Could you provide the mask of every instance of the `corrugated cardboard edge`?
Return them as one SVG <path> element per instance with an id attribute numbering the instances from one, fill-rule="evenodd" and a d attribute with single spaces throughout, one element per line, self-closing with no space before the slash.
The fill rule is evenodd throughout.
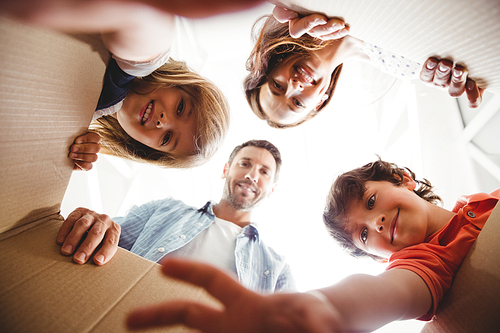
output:
<path id="1" fill-rule="evenodd" d="M 425 325 L 422 332 L 426 333 L 449 332 L 500 332 L 500 243 L 498 239 L 500 232 L 500 203 L 498 203 L 458 271 L 449 290 L 445 295 L 438 308 L 437 313 L 433 321 Z"/>

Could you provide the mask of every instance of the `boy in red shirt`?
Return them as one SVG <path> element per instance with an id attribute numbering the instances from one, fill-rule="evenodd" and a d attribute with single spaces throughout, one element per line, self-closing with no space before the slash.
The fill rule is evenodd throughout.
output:
<path id="1" fill-rule="evenodd" d="M 243 288 L 226 275 L 210 266 L 188 262 L 169 260 L 163 268 L 164 273 L 204 287 L 224 304 L 226 308 L 218 309 L 191 302 L 183 301 L 172 302 L 134 312 L 129 318 L 129 327 L 141 327 L 179 323 L 208 332 L 309 332 L 372 331 L 392 321 L 417 318 L 424 320 L 431 319 L 444 293 L 449 289 L 454 275 L 477 237 L 500 197 L 500 189 L 488 194 L 482 193 L 460 198 L 452 211 L 436 206 L 435 202 L 441 200 L 432 191 L 432 187 L 427 180 L 417 181 L 413 172 L 379 160 L 339 176 L 330 190 L 324 215 L 324 221 L 333 237 L 353 256 L 369 256 L 377 260 L 390 261 L 387 270 L 378 276 L 364 275 L 353 275 L 332 286 L 306 293 L 258 295 Z"/>

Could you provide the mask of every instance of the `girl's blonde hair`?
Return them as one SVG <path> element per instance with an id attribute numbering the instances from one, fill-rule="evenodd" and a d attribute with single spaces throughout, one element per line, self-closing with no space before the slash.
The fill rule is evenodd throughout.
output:
<path id="1" fill-rule="evenodd" d="M 280 128 L 284 128 L 295 127 L 316 116 L 330 101 L 333 94 L 342 69 L 342 64 L 336 67 L 331 77 L 330 84 L 326 93 L 328 97 L 318 109 L 314 109 L 304 118 L 293 124 L 283 124 L 271 121 L 262 109 L 259 98 L 260 90 L 263 84 L 268 81 L 268 76 L 275 67 L 286 58 L 292 55 L 308 56 L 313 51 L 321 49 L 333 43 L 337 43 L 339 40 L 323 40 L 312 37 L 306 34 L 297 39 L 290 36 L 288 22 L 284 23 L 280 23 L 271 15 L 262 17 L 256 21 L 252 29 L 254 37 L 255 43 L 254 47 L 247 61 L 246 66 L 249 73 L 244 82 L 244 87 L 247 100 L 253 112 L 261 119 L 266 120 L 271 127 Z M 259 22 L 265 19 L 259 34 L 257 33 Z"/>
<path id="2" fill-rule="evenodd" d="M 209 80 L 190 70 L 184 62 L 171 59 L 148 76 L 134 79 L 131 89 L 135 91 L 139 88 L 143 90 L 145 86 L 155 89 L 166 87 L 175 87 L 183 90 L 193 97 L 193 108 L 197 126 L 197 135 L 194 139 L 195 145 L 195 154 L 188 156 L 177 156 L 151 148 L 137 141 L 127 134 L 113 116 L 104 116 L 97 119 L 91 125 L 89 129 L 101 135 L 101 152 L 129 159 L 134 161 L 152 163 L 159 166 L 175 168 L 187 168 L 203 164 L 211 158 L 222 144 L 229 126 L 230 116 L 229 107 L 226 99 L 222 92 Z"/>

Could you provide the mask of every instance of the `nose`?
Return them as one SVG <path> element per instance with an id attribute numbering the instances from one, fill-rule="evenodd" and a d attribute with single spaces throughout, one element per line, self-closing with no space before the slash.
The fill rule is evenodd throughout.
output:
<path id="1" fill-rule="evenodd" d="M 294 77 L 292 77 L 290 81 L 290 85 L 289 85 L 293 90 L 297 90 L 302 91 L 304 90 L 304 85 L 298 78 Z"/>
<path id="2" fill-rule="evenodd" d="M 161 112 L 158 117 L 156 121 L 156 126 L 157 128 L 161 128 L 169 123 L 167 119 L 166 114 L 165 112 Z"/>
<path id="3" fill-rule="evenodd" d="M 255 183 L 257 183 L 258 179 L 258 173 L 255 167 L 252 167 L 247 173 L 245 177 Z"/>
<path id="4" fill-rule="evenodd" d="M 376 217 L 375 222 L 375 227 L 378 232 L 383 232 L 385 227 L 385 221 L 386 219 L 384 215 L 380 215 Z"/>

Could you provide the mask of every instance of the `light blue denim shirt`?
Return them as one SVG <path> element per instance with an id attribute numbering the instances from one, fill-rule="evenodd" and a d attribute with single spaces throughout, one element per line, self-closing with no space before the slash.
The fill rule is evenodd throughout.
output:
<path id="1" fill-rule="evenodd" d="M 195 237 L 214 222 L 213 204 L 209 202 L 200 209 L 189 206 L 181 201 L 170 198 L 154 201 L 140 206 L 134 206 L 125 217 L 117 217 L 112 220 L 121 225 L 122 231 L 119 242 L 119 246 L 147 259 L 152 261 L 157 262 L 169 253 L 180 248 L 191 241 Z M 238 277 L 241 284 L 250 289 L 258 292 L 271 293 L 277 291 L 294 291 L 296 287 L 291 271 L 283 256 L 278 254 L 261 240 L 256 225 L 251 224 L 244 227 L 242 231 L 237 237 L 235 251 L 235 261 Z"/>

